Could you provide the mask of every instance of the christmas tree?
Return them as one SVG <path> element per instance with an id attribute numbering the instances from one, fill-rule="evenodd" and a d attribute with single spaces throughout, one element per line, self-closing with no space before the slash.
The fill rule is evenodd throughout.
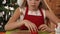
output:
<path id="1" fill-rule="evenodd" d="M 17 7 L 18 7 L 17 2 L 17 0 L 0 0 L 0 31 L 5 31 L 4 28 L 4 26 L 8 21 L 11 16 L 14 12 Z"/>

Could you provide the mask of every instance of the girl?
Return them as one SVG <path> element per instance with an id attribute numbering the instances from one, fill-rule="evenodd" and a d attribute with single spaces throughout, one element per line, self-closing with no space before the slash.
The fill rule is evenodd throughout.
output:
<path id="1" fill-rule="evenodd" d="M 48 10 L 43 9 L 40 2 L 43 0 L 19 0 L 24 2 L 22 3 L 24 4 L 20 5 L 22 6 L 17 8 L 12 16 L 8 22 L 5 26 L 5 30 L 11 30 L 19 27 L 20 30 L 27 30 L 27 29 L 37 32 L 39 30 L 43 31 L 47 31 L 51 32 L 54 31 L 54 30 L 48 27 L 45 23 L 45 19 L 46 17 L 50 19 L 52 21 L 56 23 L 59 23 L 60 22 L 58 18 L 54 15 L 54 13 Z M 20 20 L 18 22 L 17 20 L 20 16 Z"/>

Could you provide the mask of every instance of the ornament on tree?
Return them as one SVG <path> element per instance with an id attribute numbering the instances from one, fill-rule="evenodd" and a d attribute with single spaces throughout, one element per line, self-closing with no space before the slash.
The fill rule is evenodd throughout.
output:
<path id="1" fill-rule="evenodd" d="M 9 9 L 13 11 L 15 9 L 13 7 L 9 7 Z"/>
<path id="2" fill-rule="evenodd" d="M 1 3 L 3 4 L 6 4 L 6 0 L 5 0 Z"/>
<path id="3" fill-rule="evenodd" d="M 3 8 L 8 9 L 9 9 L 9 6 L 8 5 Z"/>

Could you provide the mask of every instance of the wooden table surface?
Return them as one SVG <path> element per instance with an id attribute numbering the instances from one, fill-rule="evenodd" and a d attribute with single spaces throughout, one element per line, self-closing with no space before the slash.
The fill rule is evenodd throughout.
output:
<path id="1" fill-rule="evenodd" d="M 0 32 L 0 34 L 7 34 L 4 32 Z M 55 34 L 55 32 L 51 32 L 50 34 Z"/>

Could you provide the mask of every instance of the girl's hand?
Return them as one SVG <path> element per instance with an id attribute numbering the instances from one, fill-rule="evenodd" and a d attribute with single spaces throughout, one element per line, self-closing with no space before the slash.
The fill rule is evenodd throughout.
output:
<path id="1" fill-rule="evenodd" d="M 40 25 L 38 29 L 42 31 L 42 32 L 46 31 L 50 32 L 54 31 L 54 30 L 50 28 L 45 24 L 41 24 L 43 25 Z"/>
<path id="2" fill-rule="evenodd" d="M 37 31 L 37 26 L 33 23 L 27 20 L 23 20 L 23 22 L 22 22 L 29 30 L 30 32 L 30 30 L 33 31 L 37 32 L 38 30 Z"/>

